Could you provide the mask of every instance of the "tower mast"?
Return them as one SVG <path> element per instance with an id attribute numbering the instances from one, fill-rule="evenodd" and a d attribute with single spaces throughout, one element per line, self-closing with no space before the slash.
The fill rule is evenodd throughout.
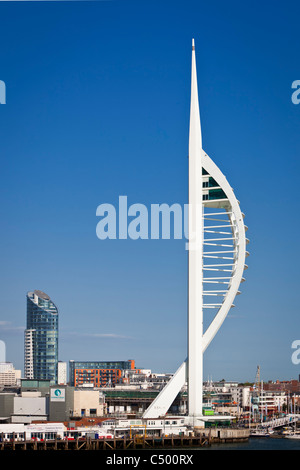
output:
<path id="1" fill-rule="evenodd" d="M 220 170 L 202 148 L 202 142 L 196 68 L 195 45 L 193 39 L 192 46 L 192 64 L 189 143 L 189 218 L 188 229 L 189 233 L 188 254 L 188 355 L 165 386 L 143 414 L 143 418 L 157 418 L 166 415 L 175 399 L 187 382 L 188 386 L 188 422 L 198 426 L 203 424 L 206 419 L 203 415 L 202 409 L 203 401 L 203 356 L 204 352 L 219 330 L 233 304 L 235 296 L 239 293 L 239 284 L 244 281 L 243 274 L 246 268 L 245 259 L 249 254 L 245 247 L 249 241 L 245 235 L 247 228 L 244 224 L 244 216 L 230 184 Z M 217 313 L 203 332 L 203 312 L 208 308 L 217 308 Z M 201 188 L 204 177 L 208 183 L 210 178 L 214 182 L 212 187 Z M 211 296 L 220 297 L 222 303 L 214 302 L 209 302 Z M 203 276 L 203 272 L 214 272 L 213 277 Z M 212 291 L 207 287 L 203 288 L 203 283 L 206 287 L 212 284 L 217 284 Z M 203 250 L 203 245 L 210 245 L 212 251 Z M 202 218 L 206 209 L 206 227 Z M 221 271 L 225 275 L 220 275 L 217 271 Z M 215 234 L 222 237 L 215 239 Z M 202 167 L 205 172 L 205 177 L 202 173 Z M 232 269 L 223 269 L 224 266 Z M 230 230 L 225 229 L 230 226 Z"/>
<path id="2" fill-rule="evenodd" d="M 195 44 L 193 38 L 192 47 L 192 65 L 191 88 L 190 117 L 189 142 L 189 238 L 188 269 L 188 410 L 189 416 L 202 416 L 203 370 L 203 347 L 202 343 L 203 333 L 203 234 L 202 180 L 202 142 L 198 96 L 195 50 Z"/>

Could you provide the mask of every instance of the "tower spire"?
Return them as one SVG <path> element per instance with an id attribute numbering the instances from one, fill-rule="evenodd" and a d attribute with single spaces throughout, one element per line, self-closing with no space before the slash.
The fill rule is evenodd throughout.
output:
<path id="1" fill-rule="evenodd" d="M 197 73 L 196 67 L 195 46 L 194 38 L 192 41 L 192 62 L 191 85 L 191 90 L 190 113 L 190 125 L 189 148 L 189 154 L 192 152 L 197 154 L 199 159 L 201 157 L 202 147 L 202 138 L 200 118 L 199 101 L 198 96 Z"/>
<path id="2" fill-rule="evenodd" d="M 203 250 L 203 219 L 202 196 L 202 141 L 200 119 L 195 52 L 195 43 L 193 38 L 192 45 L 191 101 L 190 106 L 189 153 L 189 252 L 188 257 L 189 261 L 188 300 L 188 402 L 189 416 L 197 417 L 202 416 L 203 370 L 203 348 L 202 344 L 203 330 L 203 268 L 202 264 Z"/>

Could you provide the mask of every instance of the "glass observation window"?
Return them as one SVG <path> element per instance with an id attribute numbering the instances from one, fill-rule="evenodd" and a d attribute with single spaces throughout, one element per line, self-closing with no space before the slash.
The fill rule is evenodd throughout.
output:
<path id="1" fill-rule="evenodd" d="M 209 195 L 208 199 L 210 200 L 219 199 L 225 199 L 227 198 L 226 195 L 222 189 L 214 189 L 209 191 Z"/>

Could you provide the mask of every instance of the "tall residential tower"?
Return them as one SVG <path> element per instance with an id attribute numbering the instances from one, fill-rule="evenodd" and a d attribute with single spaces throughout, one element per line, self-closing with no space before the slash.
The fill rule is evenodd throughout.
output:
<path id="1" fill-rule="evenodd" d="M 33 292 L 28 292 L 27 297 L 27 326 L 25 332 L 24 363 L 24 373 L 26 379 L 49 380 L 53 383 L 57 383 L 58 344 L 58 309 L 48 295 L 41 291 L 37 290 Z"/>

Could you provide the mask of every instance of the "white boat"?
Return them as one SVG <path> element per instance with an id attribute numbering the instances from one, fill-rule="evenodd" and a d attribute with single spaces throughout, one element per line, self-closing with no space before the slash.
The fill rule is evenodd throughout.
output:
<path id="1" fill-rule="evenodd" d="M 271 429 L 257 428 L 250 431 L 250 437 L 268 437 L 275 432 Z"/>
<path id="2" fill-rule="evenodd" d="M 290 433 L 286 433 L 284 436 L 285 438 L 290 439 L 300 439 L 300 432 L 292 432 Z"/>
<path id="3" fill-rule="evenodd" d="M 284 437 L 286 437 L 288 439 L 300 439 L 300 431 L 296 431 L 296 429 L 290 429 L 284 432 Z"/>

